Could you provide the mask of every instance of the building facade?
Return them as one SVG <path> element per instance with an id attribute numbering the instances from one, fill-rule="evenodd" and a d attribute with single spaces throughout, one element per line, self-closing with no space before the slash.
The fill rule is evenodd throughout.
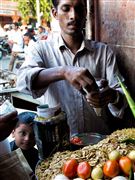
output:
<path id="1" fill-rule="evenodd" d="M 0 3 L 0 22 L 1 26 L 4 26 L 6 24 L 10 24 L 14 22 L 17 22 L 21 20 L 21 15 L 18 10 L 17 7 L 18 5 L 16 4 L 18 3 L 11 0 L 1 0 Z"/>

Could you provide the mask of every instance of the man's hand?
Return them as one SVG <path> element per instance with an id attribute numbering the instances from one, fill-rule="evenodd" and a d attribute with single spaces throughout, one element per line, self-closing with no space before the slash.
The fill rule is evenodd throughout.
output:
<path id="1" fill-rule="evenodd" d="M 16 124 L 17 120 L 17 111 L 15 111 L 10 113 L 9 113 L 5 115 L 4 113 L 4 115 L 0 115 L 0 141 L 1 141 L 8 137 L 12 131 Z"/>
<path id="2" fill-rule="evenodd" d="M 86 97 L 87 101 L 91 104 L 91 106 L 98 108 L 100 107 L 101 108 L 109 104 L 110 103 L 114 103 L 117 98 L 117 92 L 116 90 L 109 87 L 107 82 L 103 81 L 101 81 L 99 88 L 100 88 L 99 92 L 95 92 L 95 91 L 92 92 L 87 94 Z"/>
<path id="3" fill-rule="evenodd" d="M 91 74 L 86 68 L 78 67 L 70 66 L 66 66 L 65 69 L 64 74 L 65 80 L 66 80 L 71 84 L 77 89 L 80 91 L 83 91 L 83 87 L 84 88 L 89 92 L 93 91 L 97 91 L 98 87 L 93 76 Z"/>

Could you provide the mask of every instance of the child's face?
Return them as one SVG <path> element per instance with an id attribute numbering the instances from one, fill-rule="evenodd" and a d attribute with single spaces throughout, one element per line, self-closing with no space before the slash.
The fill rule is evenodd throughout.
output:
<path id="1" fill-rule="evenodd" d="M 27 150 L 31 148 L 35 145 L 35 138 L 33 130 L 33 126 L 32 125 L 20 124 L 19 127 L 18 127 L 12 132 L 13 136 L 15 139 L 15 140 L 17 147 L 18 147 L 24 150 Z"/>

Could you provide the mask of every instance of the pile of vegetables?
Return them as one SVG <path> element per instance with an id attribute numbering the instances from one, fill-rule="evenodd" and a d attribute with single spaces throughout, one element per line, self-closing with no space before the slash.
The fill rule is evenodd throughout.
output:
<path id="1" fill-rule="evenodd" d="M 108 160 L 104 163 L 103 167 L 96 167 L 92 168 L 88 161 L 83 161 L 78 163 L 76 159 L 70 159 L 65 162 L 62 168 L 62 174 L 59 174 L 55 176 L 54 180 L 57 180 L 58 178 L 64 180 L 71 180 L 69 179 L 77 180 L 78 178 L 82 179 L 86 179 L 91 178 L 94 180 L 97 180 L 105 178 L 112 178 L 112 180 L 127 180 L 127 178 L 130 180 L 134 180 L 134 173 L 133 173 L 135 170 L 135 150 L 130 151 L 128 155 L 126 156 L 121 156 L 118 150 L 114 150 L 108 154 Z"/>
<path id="2" fill-rule="evenodd" d="M 37 166 L 36 173 L 38 180 L 45 180 L 43 179 L 50 180 L 79 180 L 78 178 L 90 180 L 112 180 L 110 179 L 117 180 L 126 180 L 128 177 L 128 180 L 134 180 L 133 174 L 135 171 L 135 128 L 130 128 L 128 129 L 118 130 L 114 132 L 105 139 L 94 145 L 90 145 L 78 150 L 72 152 L 72 151 L 57 152 L 51 157 L 43 161 Z"/>

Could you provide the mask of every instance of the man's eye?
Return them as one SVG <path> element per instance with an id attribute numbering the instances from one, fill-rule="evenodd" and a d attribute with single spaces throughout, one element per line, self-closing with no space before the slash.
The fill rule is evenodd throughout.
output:
<path id="1" fill-rule="evenodd" d="M 68 6 L 63 6 L 62 9 L 64 12 L 68 12 L 70 9 L 70 7 Z"/>

